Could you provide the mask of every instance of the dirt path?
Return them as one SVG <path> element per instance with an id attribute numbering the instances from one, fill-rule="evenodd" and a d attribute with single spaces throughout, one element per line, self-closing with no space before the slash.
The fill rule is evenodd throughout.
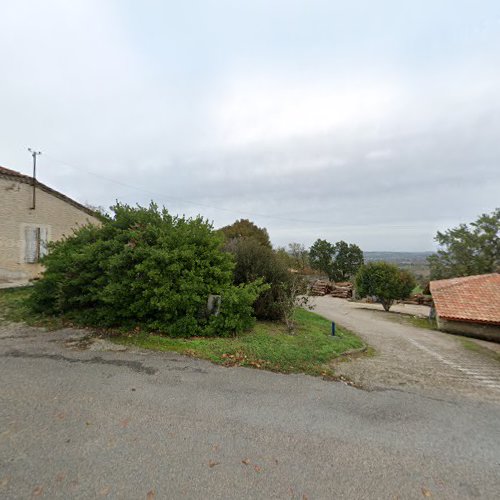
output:
<path id="1" fill-rule="evenodd" d="M 367 389 L 394 388 L 421 391 L 439 396 L 443 395 L 487 400 L 500 401 L 500 362 L 494 358 L 494 352 L 479 346 L 473 350 L 464 347 L 464 338 L 426 329 L 416 327 L 397 321 L 393 313 L 387 313 L 374 307 L 329 297 L 315 297 L 316 312 L 356 332 L 371 346 L 376 350 L 376 355 L 369 357 L 361 357 L 349 363 L 337 363 L 336 370 Z"/>

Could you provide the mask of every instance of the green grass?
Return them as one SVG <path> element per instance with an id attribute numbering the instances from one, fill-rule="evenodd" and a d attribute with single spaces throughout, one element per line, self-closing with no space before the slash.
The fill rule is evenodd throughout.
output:
<path id="1" fill-rule="evenodd" d="M 331 335 L 331 322 L 318 315 L 303 309 L 297 309 L 295 313 L 296 329 L 291 335 L 282 323 L 270 322 L 258 322 L 252 330 L 230 338 L 172 338 L 156 334 L 117 332 L 109 336 L 112 341 L 120 344 L 161 351 L 173 351 L 190 356 L 205 359 L 215 363 L 230 366 L 235 365 L 252 367 L 287 373 L 299 372 L 328 377 L 334 377 L 331 361 L 348 351 L 363 348 L 364 344 L 356 335 L 338 326 L 335 339 Z M 22 321 L 30 325 L 56 329 L 68 324 L 63 318 L 49 317 L 33 314 L 25 304 L 30 292 L 30 288 L 0 290 L 0 319 L 16 322 Z"/>
<path id="2" fill-rule="evenodd" d="M 27 286 L 0 290 L 0 321 L 19 322 L 23 322 L 31 326 L 40 326 L 49 329 L 54 329 L 61 328 L 64 324 L 63 319 L 57 317 L 40 315 L 32 312 L 28 307 L 26 302 L 31 292 L 31 287 Z"/>
<path id="3" fill-rule="evenodd" d="M 252 331 L 244 333 L 232 338 L 195 338 L 181 339 L 149 334 L 132 334 L 116 336 L 112 340 L 121 344 L 162 351 L 173 351 L 228 366 L 246 366 L 286 373 L 299 372 L 330 377 L 334 375 L 329 362 L 346 352 L 364 347 L 363 342 L 351 332 L 337 327 L 337 338 L 332 338 L 330 334 L 331 323 L 320 316 L 299 308 L 295 314 L 296 328 L 293 334 L 288 333 L 283 324 L 271 322 L 258 322 Z"/>
<path id="4" fill-rule="evenodd" d="M 416 316 L 404 316 L 403 320 L 412 325 L 420 328 L 424 328 L 432 330 L 438 330 L 436 320 L 430 320 L 432 319 Z"/>
<path id="5" fill-rule="evenodd" d="M 385 311 L 379 310 L 373 310 L 376 312 L 384 315 L 384 317 L 400 324 L 412 325 L 419 328 L 423 328 L 433 330 L 438 330 L 436 320 L 432 320 L 428 318 L 420 316 L 412 315 L 391 311 L 390 311 L 388 315 Z"/>
<path id="6" fill-rule="evenodd" d="M 460 339 L 460 340 L 464 348 L 476 352 L 486 355 L 491 358 L 499 362 L 500 362 L 500 353 L 496 352 L 493 350 L 478 344 L 476 342 L 466 339 Z"/>

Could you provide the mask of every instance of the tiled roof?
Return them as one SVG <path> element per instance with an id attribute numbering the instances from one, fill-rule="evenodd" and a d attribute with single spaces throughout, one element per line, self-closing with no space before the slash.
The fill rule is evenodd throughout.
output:
<path id="1" fill-rule="evenodd" d="M 74 200 L 63 194 L 49 187 L 42 183 L 37 180 L 36 185 L 37 189 L 40 189 L 72 205 L 82 211 L 96 218 L 96 213 L 92 210 Z M 32 177 L 10 169 L 0 166 L 0 177 L 15 179 L 16 181 L 32 185 L 33 181 Z"/>
<path id="2" fill-rule="evenodd" d="M 441 319 L 500 325 L 500 273 L 489 274 L 455 278 L 443 280 L 431 281 L 430 288 L 437 314 Z"/>

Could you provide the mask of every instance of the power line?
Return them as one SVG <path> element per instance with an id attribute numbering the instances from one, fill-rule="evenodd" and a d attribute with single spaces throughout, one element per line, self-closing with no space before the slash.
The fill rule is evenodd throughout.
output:
<path id="1" fill-rule="evenodd" d="M 418 226 L 405 224 L 401 225 L 397 224 L 352 224 L 344 225 L 332 224 L 326 221 L 307 220 L 290 218 L 277 215 L 271 215 L 247 211 L 230 209 L 223 207 L 212 205 L 190 200 L 185 198 L 173 196 L 169 194 L 155 192 L 140 186 L 130 184 L 96 173 L 81 166 L 77 166 L 51 156 L 44 153 L 45 157 L 51 159 L 55 162 L 65 165 L 75 170 L 85 172 L 90 175 L 107 181 L 119 185 L 132 189 L 143 192 L 156 197 L 173 202 L 178 202 L 235 214 L 240 216 L 244 215 L 254 217 L 260 217 L 296 223 L 312 225 L 323 225 L 333 226 L 337 228 L 368 227 L 380 227 L 406 229 L 413 229 Z"/>
<path id="2" fill-rule="evenodd" d="M 311 224 L 324 224 L 325 222 L 307 220 L 303 220 L 284 217 L 277 215 L 271 215 L 245 211 L 230 209 L 223 207 L 216 206 L 194 201 L 183 198 L 170 195 L 161 194 L 135 185 L 128 184 L 118 180 L 109 178 L 88 170 L 79 166 L 73 165 L 61 160 L 55 158 L 49 155 L 44 155 L 48 158 L 79 171 L 84 171 L 88 174 L 116 184 L 156 196 L 162 197 L 168 200 L 174 200 L 179 202 L 217 210 L 242 215 L 246 215 L 256 217 L 262 217 L 298 223 Z"/>

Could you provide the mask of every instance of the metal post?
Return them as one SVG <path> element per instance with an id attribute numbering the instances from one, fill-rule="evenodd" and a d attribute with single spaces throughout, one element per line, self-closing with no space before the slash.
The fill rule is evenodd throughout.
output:
<path id="1" fill-rule="evenodd" d="M 28 151 L 32 154 L 33 160 L 33 178 L 32 183 L 33 181 L 32 205 L 31 209 L 35 210 L 36 204 L 36 158 L 37 156 L 43 154 L 39 151 L 35 151 L 28 147 Z"/>

